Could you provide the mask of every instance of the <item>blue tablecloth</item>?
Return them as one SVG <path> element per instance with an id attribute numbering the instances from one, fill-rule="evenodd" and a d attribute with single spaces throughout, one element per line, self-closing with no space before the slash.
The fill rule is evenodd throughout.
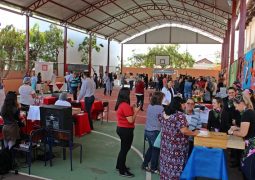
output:
<path id="1" fill-rule="evenodd" d="M 195 146 L 189 159 L 181 176 L 181 180 L 191 180 L 195 177 L 204 177 L 211 178 L 215 179 L 228 180 L 228 175 L 226 163 L 225 156 L 223 149 L 215 148 L 211 148 Z"/>

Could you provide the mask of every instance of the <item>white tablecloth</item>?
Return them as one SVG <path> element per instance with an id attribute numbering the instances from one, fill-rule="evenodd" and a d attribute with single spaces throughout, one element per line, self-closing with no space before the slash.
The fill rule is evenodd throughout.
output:
<path id="1" fill-rule="evenodd" d="M 27 120 L 30 120 L 35 121 L 36 120 L 40 120 L 40 106 L 36 106 L 30 105 L 30 108 L 29 108 Z"/>

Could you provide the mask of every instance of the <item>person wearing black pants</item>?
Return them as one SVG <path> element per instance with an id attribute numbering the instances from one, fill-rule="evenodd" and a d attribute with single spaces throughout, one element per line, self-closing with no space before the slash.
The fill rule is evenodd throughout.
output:
<path id="1" fill-rule="evenodd" d="M 121 140 L 121 148 L 117 159 L 116 170 L 118 170 L 120 176 L 129 177 L 134 177 L 134 174 L 131 173 L 126 165 L 126 160 L 127 154 L 131 147 L 133 140 L 134 135 L 133 132 L 135 127 L 134 125 L 137 114 L 139 112 L 140 108 L 135 106 L 136 105 L 130 106 L 130 89 L 128 88 L 122 88 L 119 93 L 115 108 L 117 116 L 117 129 L 116 131 Z"/>
<path id="2" fill-rule="evenodd" d="M 78 103 L 84 96 L 85 108 L 85 109 L 88 114 L 89 121 L 90 125 L 90 127 L 93 131 L 93 122 L 91 118 L 91 109 L 94 102 L 95 98 L 94 96 L 96 87 L 95 83 L 89 76 L 89 74 L 87 74 L 83 73 L 81 77 L 82 81 L 82 85 L 80 91 L 80 93 L 78 97 Z"/>
<path id="3" fill-rule="evenodd" d="M 86 96 L 84 101 L 85 103 L 85 109 L 88 114 L 89 121 L 91 129 L 93 130 L 94 129 L 93 126 L 93 122 L 91 118 L 91 109 L 95 99 L 94 94 L 93 96 L 87 97 Z"/>
<path id="4" fill-rule="evenodd" d="M 144 97 L 144 90 L 145 86 L 143 80 L 142 82 L 141 78 L 138 78 L 135 85 L 135 90 L 137 101 L 137 107 L 140 106 L 141 111 L 143 111 Z"/>

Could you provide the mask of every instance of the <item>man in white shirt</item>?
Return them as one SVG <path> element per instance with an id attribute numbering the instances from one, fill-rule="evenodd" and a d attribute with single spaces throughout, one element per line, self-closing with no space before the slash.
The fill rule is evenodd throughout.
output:
<path id="1" fill-rule="evenodd" d="M 70 83 L 69 80 L 70 75 L 69 72 L 66 72 L 65 77 L 66 89 L 67 87 L 66 91 L 69 92 Z"/>
<path id="2" fill-rule="evenodd" d="M 173 85 L 172 81 L 168 81 L 167 85 L 163 87 L 162 91 L 165 95 L 163 100 L 162 103 L 163 106 L 168 106 L 171 102 L 172 98 L 176 96 L 174 90 L 172 86 L 173 86 Z"/>
<path id="3" fill-rule="evenodd" d="M 88 116 L 90 124 L 91 129 L 93 130 L 93 123 L 91 117 L 91 109 L 94 102 L 95 98 L 94 96 L 96 87 L 95 83 L 89 76 L 89 74 L 85 73 L 83 73 L 82 80 L 82 85 L 80 91 L 80 93 L 78 97 L 78 102 L 84 97 L 85 101 L 84 99 L 85 105 L 85 109 L 88 114 Z"/>
<path id="4" fill-rule="evenodd" d="M 63 92 L 62 92 L 59 97 L 59 98 L 55 103 L 55 105 L 64 106 L 71 107 L 70 101 L 69 103 L 67 100 L 67 93 Z"/>
<path id="5" fill-rule="evenodd" d="M 26 106 L 33 105 L 34 103 L 34 98 L 36 97 L 36 93 L 35 92 L 30 85 L 30 79 L 29 77 L 25 77 L 23 81 L 23 85 L 19 87 L 20 100 L 19 101 L 21 105 Z"/>

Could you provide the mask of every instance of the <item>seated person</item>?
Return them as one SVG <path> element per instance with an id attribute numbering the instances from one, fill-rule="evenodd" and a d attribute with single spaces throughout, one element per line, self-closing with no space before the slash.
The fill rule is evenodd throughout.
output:
<path id="1" fill-rule="evenodd" d="M 29 109 L 29 105 L 33 105 L 34 103 L 34 99 L 36 96 L 36 94 L 34 90 L 30 85 L 31 81 L 30 83 L 30 77 L 25 77 L 23 81 L 23 85 L 19 87 L 20 100 L 19 101 L 22 107 L 28 107 Z"/>
<path id="2" fill-rule="evenodd" d="M 58 99 L 55 103 L 55 105 L 64 106 L 71 107 L 71 103 L 67 101 L 68 97 L 67 99 L 67 93 L 66 92 L 62 92 L 59 97 L 59 101 Z"/>

